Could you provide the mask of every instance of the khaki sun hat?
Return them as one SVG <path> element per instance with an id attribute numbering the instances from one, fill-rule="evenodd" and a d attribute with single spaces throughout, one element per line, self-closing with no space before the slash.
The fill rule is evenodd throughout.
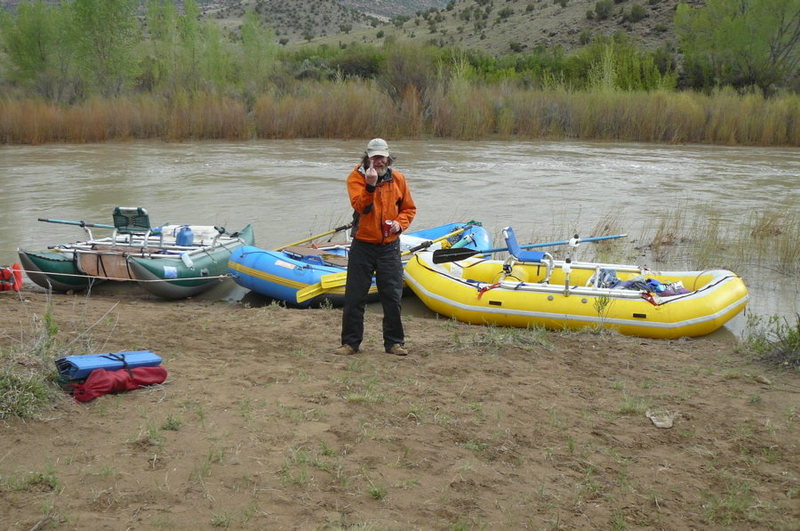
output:
<path id="1" fill-rule="evenodd" d="M 367 157 L 381 156 L 390 157 L 388 143 L 384 139 L 380 138 L 374 138 L 368 142 L 367 147 Z"/>

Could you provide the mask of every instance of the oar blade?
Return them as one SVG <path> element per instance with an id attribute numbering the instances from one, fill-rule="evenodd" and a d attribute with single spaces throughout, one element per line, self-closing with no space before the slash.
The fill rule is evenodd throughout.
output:
<path id="1" fill-rule="evenodd" d="M 328 290 L 343 286 L 346 284 L 347 272 L 341 272 L 339 273 L 333 273 L 325 275 L 320 278 L 320 285 L 326 290 Z"/>
<path id="2" fill-rule="evenodd" d="M 451 248 L 447 249 L 441 249 L 433 251 L 432 260 L 435 264 L 450 262 L 466 259 L 480 253 L 480 251 L 464 248 Z"/>
<path id="3" fill-rule="evenodd" d="M 322 287 L 321 283 L 315 283 L 302 288 L 296 292 L 296 299 L 297 303 L 302 303 L 313 298 L 318 296 L 328 291 Z"/>

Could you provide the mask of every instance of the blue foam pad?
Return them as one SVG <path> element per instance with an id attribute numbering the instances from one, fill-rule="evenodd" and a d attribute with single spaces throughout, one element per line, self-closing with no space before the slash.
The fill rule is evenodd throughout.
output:
<path id="1" fill-rule="evenodd" d="M 101 368 L 108 370 L 153 366 L 159 366 L 163 359 L 151 351 L 145 350 L 143 351 L 133 351 L 99 354 L 75 355 L 62 358 L 55 360 L 56 368 L 60 374 L 72 380 L 85 379 L 93 370 Z"/>

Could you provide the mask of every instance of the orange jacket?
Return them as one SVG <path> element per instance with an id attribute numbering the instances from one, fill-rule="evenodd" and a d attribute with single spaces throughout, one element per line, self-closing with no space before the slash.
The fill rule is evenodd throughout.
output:
<path id="1" fill-rule="evenodd" d="M 401 232 L 406 230 L 411 223 L 416 213 L 416 207 L 404 175 L 398 171 L 390 168 L 385 176 L 379 179 L 377 186 L 373 187 L 367 185 L 362 165 L 357 165 L 347 178 L 347 187 L 351 204 L 354 209 L 354 222 L 353 237 L 361 241 L 377 244 L 387 244 L 399 238 L 399 233 L 393 233 L 384 239 L 383 232 L 383 225 L 385 220 L 397 221 L 400 225 Z"/>

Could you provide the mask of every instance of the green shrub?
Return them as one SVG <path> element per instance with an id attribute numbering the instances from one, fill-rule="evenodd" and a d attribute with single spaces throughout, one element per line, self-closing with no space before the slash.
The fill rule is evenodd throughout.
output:
<path id="1" fill-rule="evenodd" d="M 595 12 L 597 20 L 604 20 L 610 17 L 612 12 L 613 8 L 612 0 L 599 0 L 595 5 Z"/>
<path id="2" fill-rule="evenodd" d="M 647 15 L 646 9 L 642 5 L 638 4 L 634 4 L 630 9 L 630 11 L 625 15 L 624 19 L 629 22 L 634 23 L 644 19 Z"/>
<path id="3" fill-rule="evenodd" d="M 786 317 L 772 316 L 766 319 L 755 316 L 749 316 L 742 344 L 749 351 L 757 355 L 760 359 L 779 366 L 789 368 L 800 368 L 800 314 L 796 314 L 796 323 L 791 324 Z"/>

